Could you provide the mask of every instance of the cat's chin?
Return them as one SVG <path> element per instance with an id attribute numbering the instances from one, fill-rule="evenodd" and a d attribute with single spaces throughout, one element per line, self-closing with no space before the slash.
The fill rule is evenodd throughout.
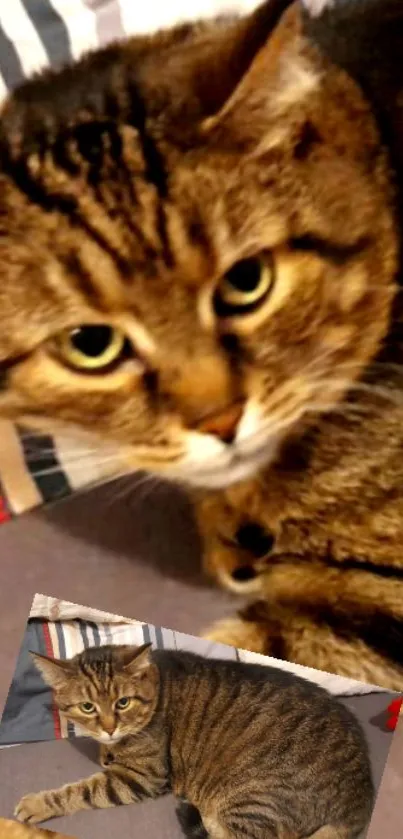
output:
<path id="1" fill-rule="evenodd" d="M 249 479 L 257 473 L 262 466 L 261 460 L 259 463 L 243 462 L 234 463 L 226 469 L 209 473 L 203 472 L 199 473 L 195 472 L 183 478 L 183 482 L 187 484 L 198 488 L 215 489 L 223 489 L 229 486 Z"/>
<path id="2" fill-rule="evenodd" d="M 261 410 L 254 404 L 250 402 L 239 425 L 234 442 L 227 444 L 213 435 L 190 431 L 186 435 L 186 454 L 175 474 L 167 475 L 187 486 L 203 489 L 219 490 L 250 479 L 276 459 L 281 442 L 281 435 L 272 429 L 269 433 L 263 423 Z"/>
<path id="3" fill-rule="evenodd" d="M 234 484 L 248 480 L 254 476 L 274 459 L 278 449 L 269 444 L 248 455 L 239 454 L 235 448 L 233 452 L 229 451 L 226 458 L 218 458 L 215 465 L 214 462 L 204 465 L 200 464 L 190 464 L 179 477 L 180 482 L 188 486 L 203 489 L 219 490 Z"/>

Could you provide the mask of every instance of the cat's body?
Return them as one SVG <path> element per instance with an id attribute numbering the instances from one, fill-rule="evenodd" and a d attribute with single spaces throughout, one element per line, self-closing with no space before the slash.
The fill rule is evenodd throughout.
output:
<path id="1" fill-rule="evenodd" d="M 80 710 L 83 700 L 97 706 L 86 728 L 89 734 L 101 740 L 105 772 L 58 790 L 25 797 L 16 810 L 17 817 L 38 820 L 88 807 L 112 806 L 170 792 L 197 810 L 210 839 L 266 839 L 282 836 L 292 839 L 308 838 L 356 839 L 368 822 L 373 804 L 373 789 L 366 741 L 356 718 L 342 705 L 317 685 L 275 668 L 230 661 L 208 660 L 190 653 L 119 647 L 103 647 L 85 651 L 66 665 L 35 657 L 45 677 L 55 688 L 55 700 L 68 717 L 83 725 L 86 717 Z M 124 712 L 112 712 L 121 695 L 134 698 Z"/>
<path id="2" fill-rule="evenodd" d="M 229 570 L 248 564 L 249 570 L 236 570 L 239 591 L 251 593 L 251 551 L 238 552 L 236 531 L 245 522 L 264 526 L 265 563 L 259 563 L 248 620 L 214 629 L 221 640 L 312 664 L 312 660 L 326 669 L 396 688 L 403 688 L 403 582 L 401 301 L 398 283 L 401 230 L 396 172 L 386 133 L 364 91 L 343 71 L 329 63 L 303 33 L 298 3 L 284 13 L 288 0 L 270 0 L 248 18 L 233 22 L 208 22 L 109 47 L 58 73 L 50 72 L 22 86 L 6 103 L 0 122 L 0 312 L 1 415 L 49 432 L 66 423 L 111 445 L 116 454 L 108 459 L 111 475 L 140 468 L 219 494 L 196 502 L 206 540 L 206 564 L 219 580 L 235 588 Z"/>

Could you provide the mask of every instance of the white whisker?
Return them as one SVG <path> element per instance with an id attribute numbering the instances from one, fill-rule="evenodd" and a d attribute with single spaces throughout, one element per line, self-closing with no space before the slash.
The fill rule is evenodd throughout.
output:
<path id="1" fill-rule="evenodd" d="M 68 462 L 67 460 L 63 462 L 63 465 L 59 464 L 36 471 L 32 471 L 33 477 L 43 477 L 49 475 L 60 473 L 60 470 L 66 467 L 68 470 Z M 94 466 L 98 468 L 102 468 L 107 465 L 115 463 L 118 467 L 119 463 L 115 457 L 108 457 L 94 462 Z M 84 469 L 88 468 L 87 464 L 82 463 L 74 464 L 75 469 Z M 121 463 L 120 466 L 121 469 Z"/>

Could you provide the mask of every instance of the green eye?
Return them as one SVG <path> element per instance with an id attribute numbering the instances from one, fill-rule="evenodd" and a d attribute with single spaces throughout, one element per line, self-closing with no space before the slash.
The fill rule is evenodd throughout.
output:
<path id="1" fill-rule="evenodd" d="M 81 711 L 82 711 L 86 714 L 90 714 L 94 713 L 96 709 L 94 704 L 90 702 L 84 702 L 79 705 Z"/>
<path id="2" fill-rule="evenodd" d="M 223 276 L 216 290 L 214 297 L 214 306 L 216 313 L 219 317 L 227 317 L 246 314 L 254 310 L 266 299 L 274 284 L 274 269 L 272 261 L 268 254 L 263 257 L 246 259 L 238 262 Z"/>
<path id="3" fill-rule="evenodd" d="M 121 710 L 125 709 L 129 706 L 130 702 L 130 698 L 128 697 L 122 697 L 116 701 L 115 705 L 116 709 Z"/>
<path id="4" fill-rule="evenodd" d="M 56 351 L 61 360 L 74 369 L 89 373 L 95 373 L 109 372 L 113 369 L 125 358 L 130 354 L 130 345 L 124 333 L 112 326 L 100 324 L 92 324 L 79 326 L 58 336 L 55 342 Z"/>

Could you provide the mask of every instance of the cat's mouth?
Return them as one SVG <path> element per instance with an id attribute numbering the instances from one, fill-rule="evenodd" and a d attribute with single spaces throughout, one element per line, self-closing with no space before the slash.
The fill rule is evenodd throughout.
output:
<path id="1" fill-rule="evenodd" d="M 115 734 L 111 735 L 106 732 L 102 732 L 96 735 L 96 739 L 102 744 L 111 745 L 115 744 L 119 742 L 123 739 L 124 735 L 122 734 Z"/>
<path id="2" fill-rule="evenodd" d="M 183 463 L 179 480 L 196 487 L 211 489 L 221 489 L 233 484 L 248 480 L 275 459 L 279 446 L 279 439 L 269 438 L 258 446 L 248 449 L 236 442 L 230 445 L 219 444 L 219 449 L 217 450 L 217 441 L 207 438 L 202 441 L 193 441 L 187 462 Z M 211 450 L 209 457 L 207 450 L 210 442 Z M 205 455 L 202 461 L 201 456 L 203 450 Z M 197 452 L 199 442 L 200 448 Z"/>

